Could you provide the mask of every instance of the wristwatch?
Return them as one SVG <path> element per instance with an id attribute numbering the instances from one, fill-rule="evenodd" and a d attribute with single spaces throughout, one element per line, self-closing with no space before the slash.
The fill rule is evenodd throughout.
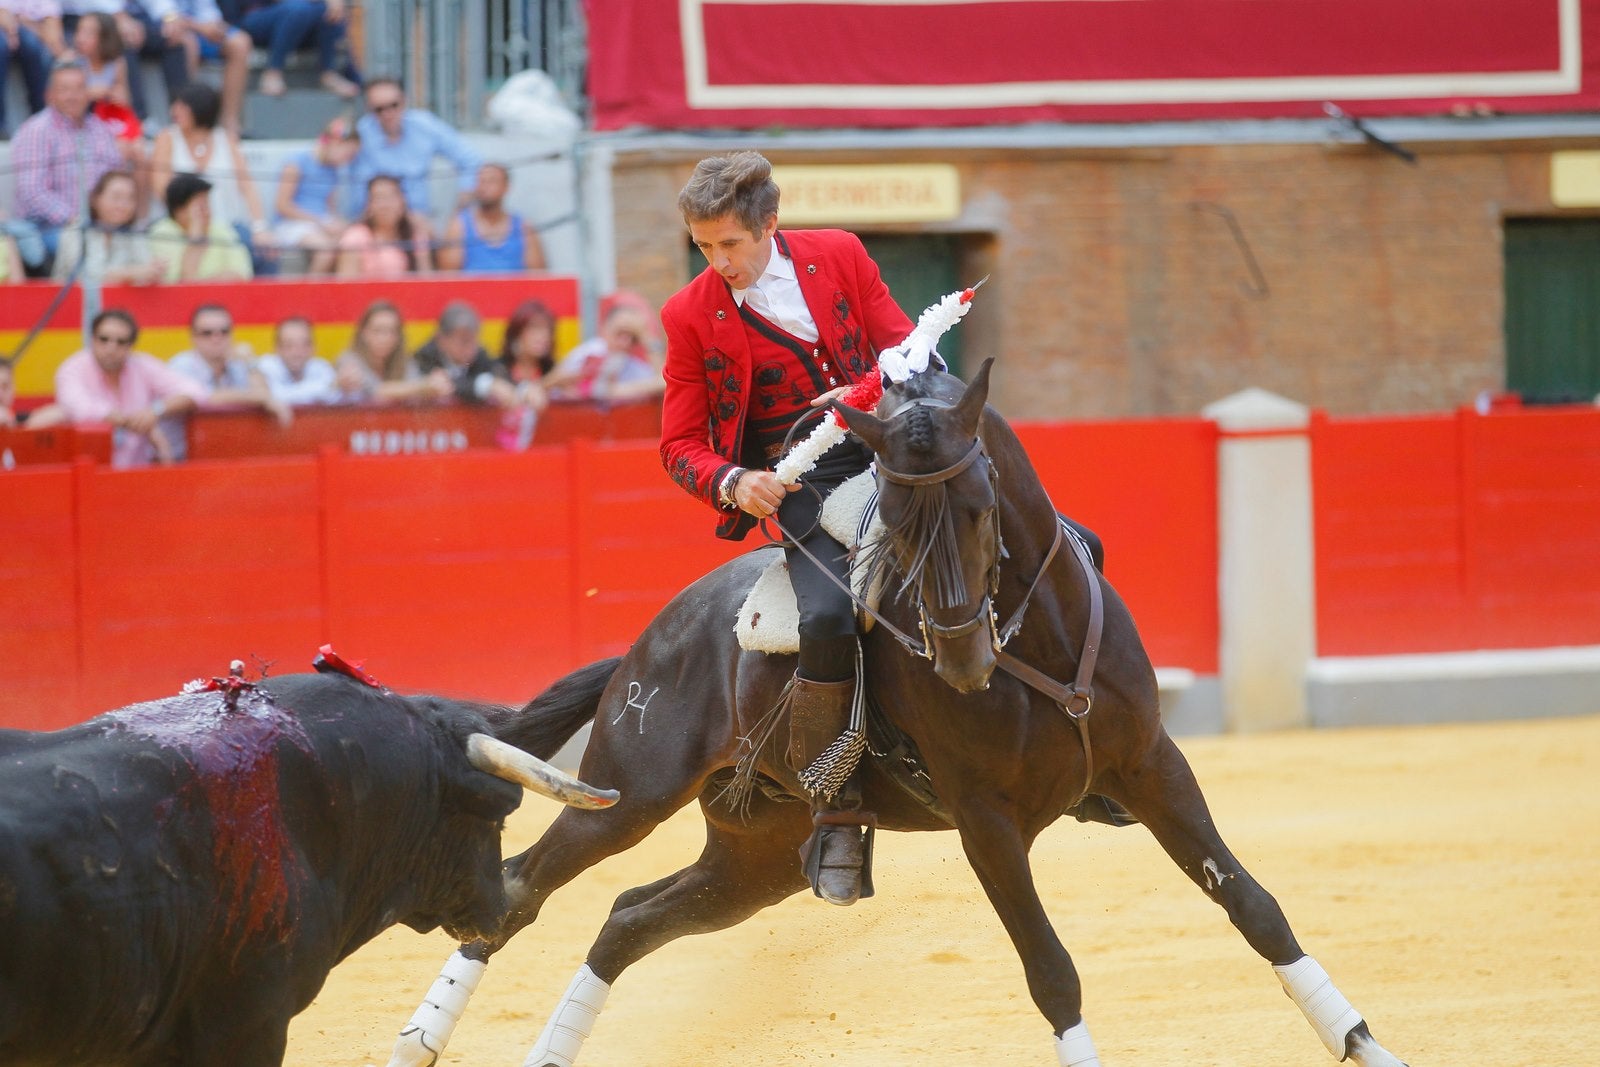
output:
<path id="1" fill-rule="evenodd" d="M 747 468 L 735 467 L 723 478 L 718 491 L 718 499 L 722 506 L 731 509 L 737 509 L 736 494 L 737 484 L 742 475 L 747 472 Z"/>

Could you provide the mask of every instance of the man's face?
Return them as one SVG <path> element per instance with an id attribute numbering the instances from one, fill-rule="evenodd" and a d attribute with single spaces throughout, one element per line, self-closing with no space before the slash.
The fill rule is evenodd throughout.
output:
<path id="1" fill-rule="evenodd" d="M 191 331 L 193 349 L 214 367 L 219 367 L 226 363 L 232 346 L 232 318 L 222 311 L 208 310 L 200 313 L 195 319 Z"/>
<path id="2" fill-rule="evenodd" d="M 299 375 L 314 354 L 313 338 L 310 330 L 304 322 L 290 322 L 281 326 L 278 332 L 277 354 L 292 374 Z"/>
<path id="3" fill-rule="evenodd" d="M 496 208 L 502 203 L 506 194 L 508 185 L 504 172 L 497 166 L 483 166 L 478 173 L 474 197 L 479 204 L 488 208 Z"/>
<path id="4" fill-rule="evenodd" d="M 479 347 L 478 329 L 473 325 L 439 333 L 439 350 L 456 365 L 465 366 L 470 364 Z"/>
<path id="5" fill-rule="evenodd" d="M 52 73 L 47 89 L 47 104 L 75 123 L 83 119 L 89 107 L 89 99 L 85 76 L 81 69 L 63 68 Z"/>
<path id="6" fill-rule="evenodd" d="M 735 290 L 744 290 L 755 282 L 769 262 L 772 252 L 773 237 L 777 224 L 776 216 L 769 217 L 759 233 L 751 233 L 730 213 L 713 220 L 690 222 L 689 229 L 691 237 L 710 265 Z"/>
<path id="7" fill-rule="evenodd" d="M 404 94 L 395 85 L 384 83 L 370 87 L 366 94 L 366 103 L 369 111 L 376 115 L 381 128 L 388 137 L 397 137 L 401 134 L 405 102 Z"/>
<path id="8" fill-rule="evenodd" d="M 127 323 L 117 318 L 107 318 L 91 334 L 91 354 L 103 372 L 112 376 L 119 375 L 128 361 L 135 335 Z"/>

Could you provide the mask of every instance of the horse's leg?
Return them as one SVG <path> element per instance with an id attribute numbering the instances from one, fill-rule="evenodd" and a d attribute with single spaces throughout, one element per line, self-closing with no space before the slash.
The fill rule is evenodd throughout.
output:
<path id="1" fill-rule="evenodd" d="M 532 848 L 504 863 L 508 903 L 507 914 L 495 936 L 461 945 L 450 957 L 415 1013 L 399 1034 L 387 1067 L 432 1067 L 437 1064 L 487 966 L 490 955 L 505 945 L 516 932 L 534 921 L 549 895 L 599 861 L 632 847 L 691 798 L 698 782 L 674 791 L 657 791 L 653 797 L 647 787 L 627 792 L 614 808 L 598 811 L 565 808 Z M 655 884 L 662 888 L 677 875 Z"/>
<path id="2" fill-rule="evenodd" d="M 957 807 L 956 820 L 965 853 L 1021 959 L 1032 998 L 1055 1032 L 1058 1062 L 1069 1067 L 1099 1067 L 1099 1061 L 1081 1014 L 1082 985 L 1068 952 L 1057 937 L 1043 907 L 1034 884 L 1028 857 L 1028 845 L 1016 821 L 995 808 L 966 803 Z"/>
<path id="3" fill-rule="evenodd" d="M 1220 837 L 1190 766 L 1174 742 L 1163 733 L 1148 760 L 1131 771 L 1121 770 L 1112 792 L 1145 824 L 1171 858 L 1214 901 L 1221 905 L 1251 947 L 1271 964 L 1289 996 L 1303 1012 L 1329 1051 L 1341 1061 L 1348 1057 L 1361 1067 L 1405 1067 L 1401 1062 L 1374 1040 L 1365 1021 L 1337 988 L 1317 961 L 1302 951 L 1278 903 L 1240 864 Z"/>
<path id="4" fill-rule="evenodd" d="M 679 936 L 725 929 L 808 886 L 796 858 L 798 847 L 812 832 L 808 811 L 803 804 L 777 802 L 759 796 L 753 799 L 743 822 L 711 807 L 707 808 L 708 841 L 696 863 L 671 876 L 621 894 L 576 976 L 550 1017 L 537 1043 L 525 1058 L 523 1067 L 572 1067 L 605 1002 L 613 982 L 630 965 Z"/>

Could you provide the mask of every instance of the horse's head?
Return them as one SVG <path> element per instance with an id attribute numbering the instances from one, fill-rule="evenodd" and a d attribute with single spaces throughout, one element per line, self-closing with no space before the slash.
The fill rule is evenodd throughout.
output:
<path id="1" fill-rule="evenodd" d="M 876 453 L 879 483 L 879 514 L 887 529 L 880 561 L 900 574 L 902 591 L 915 596 L 922 622 L 923 637 L 938 676 L 962 693 L 985 689 L 995 665 L 998 642 L 992 598 L 997 586 L 1001 547 L 995 472 L 978 432 L 988 392 L 991 360 L 986 361 L 969 387 L 946 374 L 922 373 L 888 389 L 874 414 L 841 407 L 850 429 Z"/>

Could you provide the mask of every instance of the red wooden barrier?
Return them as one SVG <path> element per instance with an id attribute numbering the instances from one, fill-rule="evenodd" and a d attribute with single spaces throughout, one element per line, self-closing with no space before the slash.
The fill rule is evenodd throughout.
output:
<path id="1" fill-rule="evenodd" d="M 1097 531 L 1106 547 L 1106 573 L 1131 609 L 1150 657 L 1161 666 L 1183 666 L 1203 675 L 1218 672 L 1218 621 L 1217 588 L 1218 528 L 1216 489 L 1217 432 L 1214 423 L 1197 419 L 1020 425 L 1017 431 L 1057 509 Z"/>
<path id="2" fill-rule="evenodd" d="M 0 549 L 0 726 L 38 729 L 62 725 L 80 718 L 79 588 L 75 546 L 78 535 L 72 469 L 58 466 L 0 474 L 0 530 L 4 530 L 4 547 Z"/>
<path id="3" fill-rule="evenodd" d="M 1600 412 L 1592 409 L 1528 409 L 1518 413 L 1437 415 L 1373 419 L 1312 420 L 1318 640 L 1321 655 L 1354 655 L 1600 644 Z"/>

